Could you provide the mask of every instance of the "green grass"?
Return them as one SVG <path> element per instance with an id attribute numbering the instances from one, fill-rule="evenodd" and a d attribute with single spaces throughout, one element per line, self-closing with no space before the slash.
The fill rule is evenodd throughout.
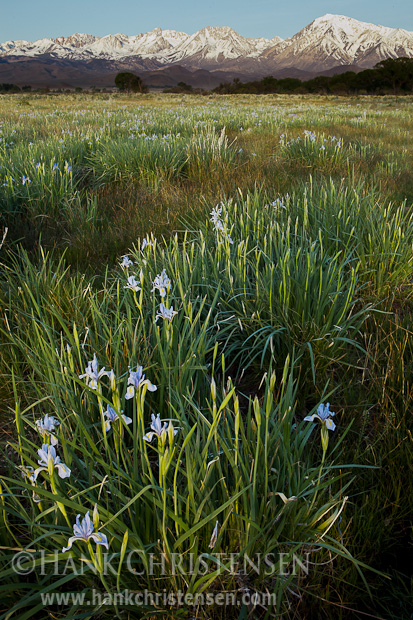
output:
<path id="1" fill-rule="evenodd" d="M 137 618 L 154 609 L 45 604 L 40 595 L 57 590 L 72 592 L 142 590 L 198 593 L 268 592 L 277 598 L 269 607 L 200 607 L 187 612 L 158 605 L 159 617 L 242 618 L 252 617 L 315 618 L 410 618 L 411 586 L 406 553 L 412 545 L 411 420 L 413 389 L 413 265 L 411 97 L 351 98 L 293 97 L 78 96 L 44 97 L 1 97 L 0 187 L 1 215 L 8 234 L 1 250 L 0 363 L 4 455 L 0 480 L 0 618 Z M 57 469 L 39 472 L 35 485 L 17 466 L 38 467 L 38 450 L 51 436 L 40 436 L 37 423 L 46 413 L 59 419 L 56 452 L 72 473 L 60 479 Z M 90 511 L 96 527 L 107 538 L 115 572 L 102 573 L 102 548 L 77 542 L 63 555 L 76 515 Z M 239 560 L 274 554 L 273 572 L 248 566 L 244 572 L 230 570 L 230 552 Z M 210 571 L 175 572 L 173 556 L 207 558 Z M 23 577 L 12 570 L 17 549 L 30 549 L 38 569 Z M 329 400 L 337 430 L 304 420 Z M 165 556 L 166 570 L 140 571 L 137 552 Z M 93 386 L 80 377 L 96 354 L 98 369 L 114 370 Z M 157 391 L 139 385 L 133 398 L 127 398 L 132 375 L 139 365 Z M 149 443 L 144 438 L 156 414 L 171 427 Z M 295 558 L 310 559 L 308 576 L 303 568 L 283 576 L 281 556 L 290 567 Z M 70 571 L 56 576 L 40 568 L 43 556 L 51 567 L 56 553 L 60 570 L 70 559 Z M 164 269 L 168 279 L 163 297 L 153 284 Z M 110 429 L 104 424 L 109 405 L 119 416 Z M 118 264 L 126 253 L 133 264 L 122 270 Z M 161 303 L 175 315 L 163 319 Z M 133 275 L 138 290 L 127 288 Z M 212 554 L 223 553 L 218 565 Z"/>

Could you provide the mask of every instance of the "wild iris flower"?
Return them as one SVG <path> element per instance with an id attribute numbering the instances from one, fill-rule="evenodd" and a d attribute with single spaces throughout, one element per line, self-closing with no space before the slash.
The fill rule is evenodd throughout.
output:
<path id="1" fill-rule="evenodd" d="M 124 269 L 129 267 L 133 265 L 133 261 L 129 259 L 128 255 L 124 255 L 123 257 L 122 255 L 122 261 L 120 264 L 121 268 Z"/>
<path id="2" fill-rule="evenodd" d="M 46 414 L 43 420 L 36 420 L 37 429 L 45 441 L 46 440 L 46 436 L 50 436 L 51 445 L 54 446 L 58 443 L 57 439 L 52 433 L 60 423 L 54 416 L 50 416 Z"/>
<path id="3" fill-rule="evenodd" d="M 138 284 L 135 278 L 135 276 L 129 276 L 128 279 L 128 285 L 124 286 L 124 288 L 129 288 L 135 292 L 137 292 L 141 290 L 141 288 Z"/>
<path id="4" fill-rule="evenodd" d="M 146 385 L 148 391 L 152 392 L 157 390 L 157 386 L 153 385 L 148 379 L 145 379 L 145 374 L 143 374 L 143 366 L 138 366 L 136 371 L 129 370 L 128 385 L 127 391 L 125 397 L 128 400 L 134 397 L 135 393 L 135 390 L 139 390 L 142 386 Z"/>
<path id="5" fill-rule="evenodd" d="M 173 317 L 179 312 L 175 311 L 174 310 L 172 305 L 169 309 L 162 303 L 161 303 L 159 308 L 159 312 L 156 314 L 155 321 L 153 322 L 157 322 L 158 318 L 169 319 L 167 320 L 172 321 Z"/>
<path id="6" fill-rule="evenodd" d="M 227 216 L 225 216 L 225 223 L 221 218 L 223 207 L 218 205 L 215 206 L 210 213 L 211 217 L 210 220 L 214 225 L 214 230 L 222 235 L 226 239 L 229 244 L 233 244 L 233 241 L 227 231 Z"/>
<path id="7" fill-rule="evenodd" d="M 37 463 L 41 466 L 35 470 L 33 476 L 36 481 L 38 474 L 42 471 L 47 471 L 51 477 L 55 468 L 57 468 L 59 477 L 63 479 L 70 477 L 71 471 L 65 464 L 61 463 L 60 458 L 56 455 L 56 451 L 54 446 L 47 444 L 43 444 L 41 449 L 37 451 L 40 458 Z"/>
<path id="8" fill-rule="evenodd" d="M 170 290 L 171 282 L 166 273 L 164 268 L 161 273 L 162 274 L 158 274 L 153 282 L 153 288 L 151 292 L 155 291 L 157 289 L 162 297 L 165 297 Z"/>
<path id="9" fill-rule="evenodd" d="M 94 354 L 93 360 L 88 362 L 88 366 L 85 371 L 85 374 L 79 376 L 80 379 L 86 378 L 86 382 L 89 388 L 93 389 L 97 389 L 99 384 L 99 380 L 100 380 L 102 376 L 107 375 L 104 367 L 100 370 L 98 370 L 98 366 L 97 361 L 96 354 Z"/>
<path id="10" fill-rule="evenodd" d="M 23 478 L 27 478 L 30 483 L 31 483 L 33 487 L 36 487 L 36 481 L 35 477 L 34 468 L 30 466 L 26 466 L 22 465 L 23 466 L 18 466 L 18 468 L 21 472 L 21 474 Z M 41 499 L 34 489 L 33 491 L 33 499 L 35 503 L 40 503 Z"/>
<path id="11" fill-rule="evenodd" d="M 149 432 L 144 435 L 143 439 L 148 442 L 151 442 L 153 437 L 156 436 L 161 443 L 165 442 L 168 435 L 172 440 L 179 430 L 174 428 L 171 422 L 169 422 L 169 426 L 165 421 L 163 424 L 160 418 L 160 413 L 158 413 L 156 417 L 153 413 L 151 416 L 152 420 L 151 427 L 152 431 Z"/>
<path id="12" fill-rule="evenodd" d="M 336 427 L 334 423 L 331 419 L 336 413 L 329 411 L 330 403 L 325 404 L 320 404 L 317 410 L 317 413 L 310 416 L 306 416 L 303 421 L 308 421 L 312 422 L 316 418 L 329 430 L 334 431 Z"/>
<path id="13" fill-rule="evenodd" d="M 217 223 L 221 218 L 222 210 L 222 206 L 216 205 L 216 207 L 214 207 L 210 213 L 211 217 L 210 220 L 215 226 Z"/>
<path id="14" fill-rule="evenodd" d="M 280 198 L 278 198 L 272 202 L 271 205 L 273 207 L 276 209 L 280 208 L 285 209 L 286 209 L 286 207 L 282 202 Z"/>
<path id="15" fill-rule="evenodd" d="M 104 545 L 108 550 L 108 543 L 106 535 L 98 532 L 94 532 L 94 526 L 90 518 L 88 511 L 80 523 L 80 514 L 77 515 L 76 522 L 73 526 L 73 530 L 74 536 L 70 537 L 68 541 L 68 546 L 62 549 L 63 553 L 71 549 L 73 543 L 77 540 L 87 542 L 91 539 L 98 545 Z"/>
<path id="16" fill-rule="evenodd" d="M 152 238 L 153 240 L 153 236 L 150 240 L 149 235 L 148 235 L 142 240 L 141 247 L 141 251 L 142 251 L 147 247 L 152 247 L 154 244 Z"/>
<path id="17" fill-rule="evenodd" d="M 104 413 L 104 417 L 105 415 L 107 419 L 105 422 L 105 428 L 108 432 L 111 428 L 111 424 L 117 420 L 118 420 L 120 416 L 118 414 L 109 404 L 106 409 L 108 410 Z M 129 417 L 125 415 L 121 414 L 121 416 L 126 424 L 128 424 L 132 423 L 132 419 Z"/>

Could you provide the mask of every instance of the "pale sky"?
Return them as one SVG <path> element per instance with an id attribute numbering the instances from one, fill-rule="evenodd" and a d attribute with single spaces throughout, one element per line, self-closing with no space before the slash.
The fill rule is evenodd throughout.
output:
<path id="1" fill-rule="evenodd" d="M 149 31 L 156 27 L 181 31 L 191 34 L 205 26 L 230 26 L 245 37 L 262 37 L 271 38 L 276 35 L 286 38 L 293 35 L 316 18 L 328 13 L 344 15 L 366 22 L 413 31 L 413 2 L 406 0 L 396 0 L 388 2 L 381 0 L 297 0 L 282 1 L 276 0 L 211 0 L 199 2 L 199 0 L 184 0 L 177 3 L 172 0 L 156 0 L 148 3 L 137 0 L 45 0 L 16 0 L 12 2 L 0 0 L 1 17 L 0 22 L 0 41 L 24 39 L 32 41 L 45 37 L 69 36 L 75 32 L 89 33 L 98 36 L 120 32 L 131 35 Z"/>

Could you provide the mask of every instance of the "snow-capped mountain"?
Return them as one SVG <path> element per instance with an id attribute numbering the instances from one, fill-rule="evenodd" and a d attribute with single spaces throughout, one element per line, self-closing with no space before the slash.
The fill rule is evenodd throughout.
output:
<path id="1" fill-rule="evenodd" d="M 14 49 L 26 47 L 25 46 L 33 45 L 28 41 L 24 40 L 11 41 L 11 40 L 0 44 L 0 55 L 4 55 L 8 52 Z"/>
<path id="2" fill-rule="evenodd" d="M 61 46 L 52 39 L 44 38 L 34 42 L 24 41 L 25 40 L 14 41 L 10 41 L 0 44 L 0 56 L 6 56 L 23 55 L 28 57 L 48 54 L 55 53 Z"/>
<path id="3" fill-rule="evenodd" d="M 283 40 L 280 36 L 275 36 L 270 40 L 262 37 L 258 38 L 247 38 L 246 40 L 250 43 L 254 45 L 257 51 L 261 52 L 268 48 L 271 46 L 275 45 Z"/>
<path id="4" fill-rule="evenodd" d="M 192 67 L 206 67 L 229 59 L 242 58 L 258 57 L 264 49 L 270 48 L 273 44 L 270 40 L 262 39 L 245 38 L 229 27 L 208 27 L 202 29 L 190 36 L 178 46 L 172 50 L 166 59 L 169 62 L 181 62 L 190 59 Z"/>
<path id="5" fill-rule="evenodd" d="M 77 49 L 90 44 L 94 43 L 99 38 L 89 34 L 76 33 L 68 37 L 59 37 L 53 40 L 54 42 L 66 48 L 75 48 Z"/>
<path id="6" fill-rule="evenodd" d="M 229 27 L 206 27 L 191 35 L 181 32 L 156 28 L 150 32 L 131 36 L 120 33 L 99 37 L 77 33 L 69 37 L 47 38 L 33 42 L 23 41 L 9 41 L 0 45 L 0 56 L 36 56 L 48 54 L 53 57 L 81 60 L 93 58 L 112 60 L 118 60 L 136 56 L 144 58 L 153 58 L 163 63 L 173 63 L 193 57 L 195 66 L 203 61 L 221 61 L 241 57 L 257 57 L 266 49 L 270 48 L 281 40 L 278 36 L 271 40 L 263 38 L 245 38 Z"/>
<path id="7" fill-rule="evenodd" d="M 160 55 L 160 56 L 173 50 L 187 40 L 189 35 L 183 32 L 172 30 L 163 30 L 160 28 L 155 28 L 153 31 L 146 33 L 130 37 L 135 53 L 137 53 L 144 57 L 152 57 Z"/>
<path id="8" fill-rule="evenodd" d="M 33 42 L 23 40 L 7 41 L 0 45 L 0 64 L 14 65 L 17 72 L 17 63 L 29 59 L 33 68 L 34 59 L 57 66 L 65 67 L 78 65 L 86 68 L 90 76 L 94 70 L 93 62 L 98 63 L 100 72 L 116 71 L 121 65 L 126 70 L 151 71 L 166 67 L 179 66 L 187 70 L 223 71 L 239 75 L 260 76 L 280 74 L 284 69 L 299 72 L 320 72 L 341 67 L 352 66 L 357 69 L 371 67 L 384 58 L 413 57 L 413 32 L 366 23 L 344 16 L 328 14 L 316 19 L 292 37 L 284 40 L 276 36 L 271 39 L 243 37 L 230 27 L 205 27 L 191 35 L 179 31 L 156 28 L 150 32 L 130 36 L 120 33 L 99 37 L 88 34 L 76 33 L 68 37 L 46 38 Z"/>
<path id="9" fill-rule="evenodd" d="M 302 70 L 327 69 L 334 66 L 354 64 L 363 67 L 372 67 L 378 62 L 386 58 L 395 58 L 403 56 L 413 57 L 413 33 L 399 28 L 395 29 L 362 22 L 344 16 L 327 14 L 316 19 L 292 37 L 277 44 L 271 49 L 264 50 L 262 55 L 264 59 L 276 61 L 278 66 L 299 66 Z"/>

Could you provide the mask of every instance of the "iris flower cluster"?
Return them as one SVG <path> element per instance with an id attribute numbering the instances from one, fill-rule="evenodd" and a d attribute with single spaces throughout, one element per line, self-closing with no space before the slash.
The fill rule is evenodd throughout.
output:
<path id="1" fill-rule="evenodd" d="M 210 213 L 211 217 L 210 220 L 214 226 L 214 230 L 217 234 L 218 242 L 220 242 L 224 239 L 228 244 L 233 244 L 233 241 L 228 230 L 229 226 L 228 221 L 228 216 L 225 212 L 223 216 L 223 204 L 215 206 Z"/>
<path id="2" fill-rule="evenodd" d="M 151 292 L 158 291 L 162 299 L 165 299 L 165 303 L 161 302 L 157 313 L 154 320 L 155 324 L 159 318 L 172 322 L 173 317 L 179 312 L 174 310 L 173 305 L 168 308 L 168 303 L 167 299 L 171 288 L 171 282 L 169 278 L 166 273 L 164 268 L 161 273 L 156 276 L 153 282 L 153 287 Z"/>
<path id="3" fill-rule="evenodd" d="M 156 323 L 159 318 L 172 322 L 173 318 L 178 312 L 174 310 L 174 305 L 168 306 L 168 298 L 171 288 L 171 281 L 164 268 L 161 273 L 156 275 L 152 283 L 152 287 L 151 292 L 158 292 L 162 300 L 159 306 L 159 310 L 156 314 L 154 322 Z M 129 289 L 136 293 L 142 290 L 144 277 L 141 269 L 139 284 L 134 275 L 128 275 L 127 280 L 127 285 L 124 286 L 125 289 Z M 126 270 L 134 264 L 128 255 L 123 255 L 121 259 L 120 265 L 123 270 Z M 153 245 L 153 241 L 145 238 L 142 243 L 142 250 L 148 246 Z M 90 372 L 87 368 L 86 373 Z"/>
<path id="4" fill-rule="evenodd" d="M 43 419 L 36 420 L 36 427 L 43 441 L 42 447 L 37 450 L 39 467 L 35 469 L 30 466 L 19 466 L 22 476 L 27 479 L 33 487 L 37 488 L 37 479 L 41 471 L 44 471 L 48 473 L 52 487 L 52 491 L 55 492 L 54 474 L 57 469 L 58 476 L 62 479 L 70 477 L 71 471 L 67 465 L 61 462 L 60 458 L 56 452 L 56 447 L 58 443 L 58 439 L 54 433 L 60 422 L 53 416 L 46 414 Z M 33 493 L 33 498 L 36 503 L 40 503 L 41 500 L 34 488 Z"/>

